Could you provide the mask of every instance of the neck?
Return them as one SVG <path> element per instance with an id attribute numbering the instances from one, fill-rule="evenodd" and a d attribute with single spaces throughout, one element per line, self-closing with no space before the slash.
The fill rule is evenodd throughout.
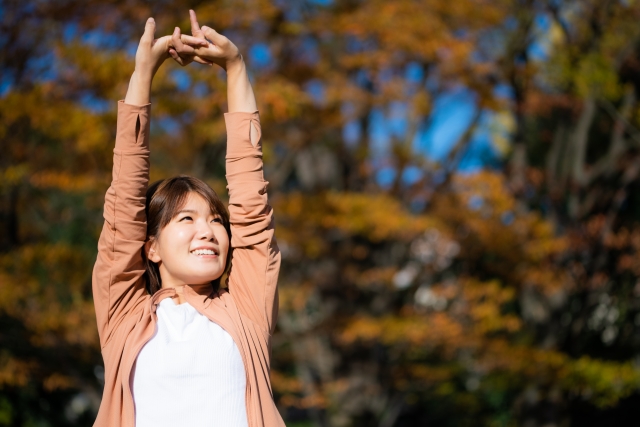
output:
<path id="1" fill-rule="evenodd" d="M 176 299 L 178 304 L 182 304 L 186 301 L 184 293 L 185 287 L 188 287 L 199 295 L 206 296 L 210 295 L 212 291 L 212 287 L 211 283 L 199 284 L 185 284 L 175 285 L 169 284 L 165 285 L 163 281 L 162 289 L 171 288 L 175 289 L 176 294 L 174 298 Z"/>

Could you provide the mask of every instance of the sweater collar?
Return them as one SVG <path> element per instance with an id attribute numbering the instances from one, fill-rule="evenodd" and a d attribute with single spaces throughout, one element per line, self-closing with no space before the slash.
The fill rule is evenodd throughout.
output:
<path id="1" fill-rule="evenodd" d="M 181 291 L 187 300 L 196 300 L 203 303 L 207 300 L 214 297 L 213 286 L 209 283 L 204 285 L 181 285 Z M 166 298 L 175 298 L 178 294 L 177 288 L 162 288 L 153 295 L 151 299 L 151 311 L 155 313 L 160 302 Z"/>

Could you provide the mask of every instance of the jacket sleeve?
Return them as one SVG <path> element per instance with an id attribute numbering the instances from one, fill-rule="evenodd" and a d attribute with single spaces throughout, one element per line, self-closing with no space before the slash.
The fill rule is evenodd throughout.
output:
<path id="1" fill-rule="evenodd" d="M 149 127 L 150 105 L 132 106 L 120 101 L 118 105 L 117 130 L 114 154 L 112 182 L 105 196 L 104 213 L 104 223 L 98 244 L 98 253 L 92 276 L 93 295 L 101 346 L 105 346 L 120 323 L 148 297 L 143 281 L 144 265 L 141 252 L 146 236 L 145 195 L 149 178 Z"/>
<path id="2" fill-rule="evenodd" d="M 232 254 L 231 268 L 228 279 L 229 290 L 241 311 L 253 321 L 263 326 L 268 333 L 273 333 L 278 310 L 277 281 L 280 265 L 280 253 L 275 240 L 273 210 L 268 203 L 267 192 L 268 182 L 264 180 L 263 171 L 260 118 L 257 111 L 252 113 L 241 112 L 225 113 L 225 120 L 227 131 L 226 175 L 228 184 L 230 221 L 232 236 L 231 240 Z M 258 134 L 256 146 L 251 143 L 250 135 L 252 123 Z"/>

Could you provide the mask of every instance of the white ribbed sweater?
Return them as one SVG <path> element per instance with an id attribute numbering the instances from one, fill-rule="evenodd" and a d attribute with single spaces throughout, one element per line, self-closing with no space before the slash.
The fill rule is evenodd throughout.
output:
<path id="1" fill-rule="evenodd" d="M 141 350 L 134 365 L 133 382 L 133 393 L 136 413 L 135 417 L 136 427 L 174 427 L 178 426 L 201 427 L 248 427 L 245 400 L 246 376 L 241 356 L 231 336 L 223 329 L 198 312 L 188 303 L 176 305 L 172 298 L 166 298 L 158 305 L 156 313 L 158 317 L 156 332 L 153 337 Z"/>

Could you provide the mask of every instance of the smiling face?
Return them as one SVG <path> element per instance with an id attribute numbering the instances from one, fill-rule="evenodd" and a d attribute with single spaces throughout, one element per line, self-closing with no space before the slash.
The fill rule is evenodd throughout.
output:
<path id="1" fill-rule="evenodd" d="M 150 261 L 158 265 L 162 284 L 162 288 L 173 287 L 187 284 L 191 285 L 204 284 L 216 279 L 224 273 L 230 244 L 228 235 L 220 215 L 212 211 L 210 205 L 205 199 L 195 192 L 190 192 L 187 196 L 186 201 L 169 222 L 145 246 L 145 250 Z"/>

